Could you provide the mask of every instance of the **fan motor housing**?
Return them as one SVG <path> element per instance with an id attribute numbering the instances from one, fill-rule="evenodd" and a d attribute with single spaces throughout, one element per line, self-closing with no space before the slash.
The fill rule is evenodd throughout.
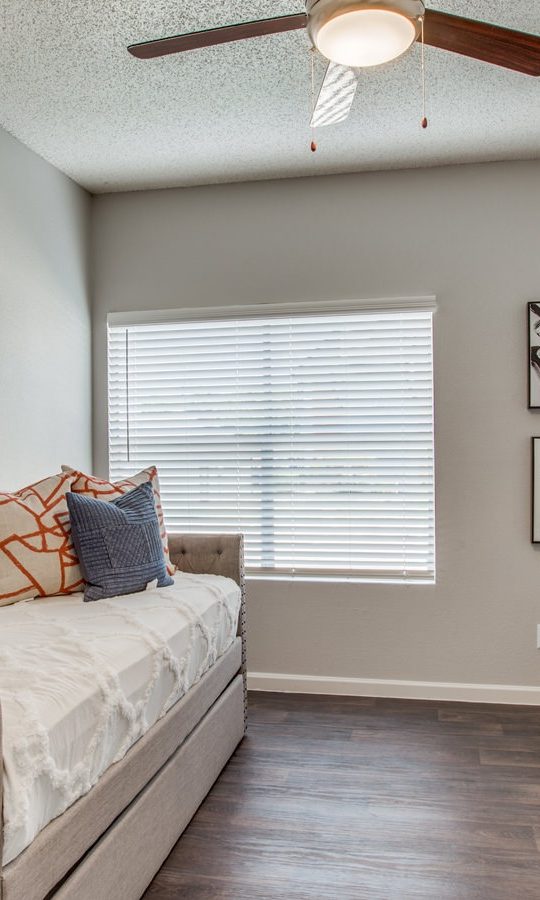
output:
<path id="1" fill-rule="evenodd" d="M 413 24 L 418 38 L 421 30 L 421 22 L 425 12 L 424 0 L 306 0 L 306 9 L 308 17 L 307 30 L 312 43 L 316 47 L 319 30 L 332 19 L 348 12 L 367 10 L 380 10 L 400 14 L 409 20 Z"/>

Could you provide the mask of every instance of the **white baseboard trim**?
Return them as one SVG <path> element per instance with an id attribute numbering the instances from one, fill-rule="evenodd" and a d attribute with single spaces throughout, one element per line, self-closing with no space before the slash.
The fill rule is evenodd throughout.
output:
<path id="1" fill-rule="evenodd" d="M 418 699 L 496 703 L 540 706 L 540 686 L 507 685 L 493 684 L 477 684 L 378 679 L 272 673 L 248 672 L 248 689 L 255 691 L 364 696 L 409 699 Z"/>

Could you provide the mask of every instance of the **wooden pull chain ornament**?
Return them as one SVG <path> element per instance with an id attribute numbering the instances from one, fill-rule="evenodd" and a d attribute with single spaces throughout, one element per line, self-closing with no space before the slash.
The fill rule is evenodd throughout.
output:
<path id="1" fill-rule="evenodd" d="M 313 46 L 310 53 L 311 63 L 311 121 L 313 121 L 313 116 L 315 108 L 315 49 Z M 312 128 L 312 138 L 310 148 L 312 153 L 317 152 L 317 144 L 315 140 L 315 133 L 313 125 Z"/>
<path id="2" fill-rule="evenodd" d="M 424 31 L 424 17 L 422 17 L 421 24 L 421 66 L 422 88 L 422 114 L 423 112 L 421 123 L 422 128 L 425 129 L 428 127 L 428 120 L 426 116 L 426 93 L 425 70 L 425 54 Z"/>

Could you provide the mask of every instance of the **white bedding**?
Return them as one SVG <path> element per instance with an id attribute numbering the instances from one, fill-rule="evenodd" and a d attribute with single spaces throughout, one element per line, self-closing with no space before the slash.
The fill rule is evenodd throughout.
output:
<path id="1" fill-rule="evenodd" d="M 122 758 L 132 744 L 178 700 L 228 648 L 235 638 L 240 604 L 240 589 L 230 578 L 177 574 L 173 586 L 91 603 L 83 603 L 81 594 L 22 602 L 0 609 L 0 698 L 3 722 L 4 798 L 4 864 L 15 858 L 45 825 L 85 794 L 112 763 Z"/>

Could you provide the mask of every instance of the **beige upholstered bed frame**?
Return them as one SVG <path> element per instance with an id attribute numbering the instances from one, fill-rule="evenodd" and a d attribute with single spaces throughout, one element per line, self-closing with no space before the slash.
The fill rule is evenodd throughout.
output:
<path id="1" fill-rule="evenodd" d="M 246 709 L 245 601 L 243 575 L 243 543 L 240 535 L 172 535 L 169 541 L 171 558 L 181 571 L 218 574 L 234 579 L 243 590 L 238 636 L 232 646 L 185 696 L 130 749 L 125 757 L 106 771 L 94 788 L 44 828 L 27 849 L 0 871 L 0 900 L 135 900 L 140 897 L 185 828 L 245 733 Z M 0 861 L 2 849 L 2 834 L 0 828 Z"/>

